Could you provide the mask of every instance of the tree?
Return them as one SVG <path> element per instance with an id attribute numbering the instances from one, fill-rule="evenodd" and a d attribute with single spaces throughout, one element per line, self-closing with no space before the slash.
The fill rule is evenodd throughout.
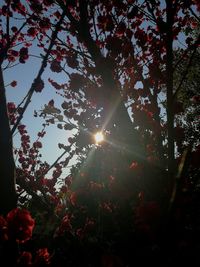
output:
<path id="1" fill-rule="evenodd" d="M 122 176 L 128 179 L 128 166 L 133 168 L 141 164 L 143 168 L 141 186 L 145 192 L 138 190 L 140 196 L 148 196 L 148 200 L 160 200 L 160 208 L 165 213 L 161 232 L 167 233 L 163 242 L 173 240 L 174 229 L 180 225 L 183 230 L 185 219 L 174 227 L 170 226 L 166 231 L 166 226 L 172 225 L 175 213 L 171 206 L 176 206 L 177 200 L 176 193 L 179 197 L 184 183 L 180 186 L 179 180 L 188 181 L 185 177 L 188 173 L 177 168 L 177 161 L 186 166 L 185 156 L 175 159 L 175 124 L 175 113 L 176 97 L 179 90 L 173 76 L 175 70 L 183 61 L 183 56 L 190 56 L 200 43 L 198 37 L 190 43 L 185 51 L 181 51 L 180 58 L 177 63 L 174 58 L 173 45 L 179 37 L 179 33 L 188 28 L 191 23 L 195 25 L 197 20 L 194 10 L 194 3 L 198 9 L 197 2 L 175 2 L 167 1 L 163 7 L 160 2 L 156 1 L 142 3 L 135 1 L 134 3 L 114 1 L 109 3 L 101 1 L 80 3 L 79 5 L 72 1 L 66 15 L 66 32 L 73 35 L 72 39 L 68 36 L 68 45 L 60 39 L 59 45 L 71 51 L 68 61 L 70 67 L 74 69 L 74 73 L 68 73 L 70 80 L 66 85 L 59 85 L 54 80 L 50 82 L 57 88 L 65 88 L 66 101 L 61 105 L 64 110 L 63 115 L 79 122 L 78 135 L 69 141 L 77 145 L 76 152 L 83 155 L 84 151 L 92 146 L 93 141 L 90 134 L 102 129 L 102 124 L 109 141 L 113 142 L 118 149 L 112 151 L 106 150 L 111 159 L 116 159 L 114 166 L 118 166 L 119 158 L 126 164 L 127 170 L 121 168 L 123 175 L 119 176 L 118 183 Z M 70 188 L 75 191 L 72 195 L 74 204 L 77 196 L 88 190 L 88 183 L 95 183 L 100 172 L 99 165 L 104 161 L 105 157 L 100 157 L 102 151 L 96 150 L 98 160 L 96 167 L 91 163 L 85 174 L 80 167 L 72 173 L 75 177 Z M 134 138 L 130 138 L 129 124 L 131 129 L 137 129 L 139 134 L 135 142 L 143 146 L 142 153 L 134 154 L 135 145 Z M 167 119 L 162 117 L 163 112 L 158 98 L 165 93 Z M 88 203 L 92 199 L 85 196 L 78 196 L 78 205 Z M 101 175 L 101 183 L 95 185 L 98 187 L 106 184 L 106 176 Z M 124 159 L 121 150 L 127 155 L 127 147 L 131 150 L 129 158 Z M 125 104 L 131 109 L 130 113 L 123 112 Z M 119 105 L 113 110 L 114 103 L 119 101 Z M 172 220 L 168 218 L 169 213 L 174 213 Z M 157 210 L 156 204 L 151 203 L 154 211 Z M 108 125 L 103 122 L 107 121 L 107 115 L 110 119 Z M 74 124 L 70 122 L 66 125 L 72 126 L 78 127 Z M 59 127 L 65 127 L 65 121 L 62 126 L 59 121 Z M 83 167 L 87 166 L 87 161 L 82 163 Z M 165 199 L 164 206 L 162 202 L 161 196 Z M 67 8 L 60 2 L 62 9 Z M 131 194 L 134 195 L 135 183 Z M 110 161 L 106 160 L 107 164 L 111 167 Z M 185 76 L 183 72 L 180 80 Z M 184 13 L 184 19 L 180 12 Z M 113 157 L 113 151 L 117 154 Z M 120 193 L 118 201 L 122 197 Z M 144 209 L 145 204 L 139 210 Z M 107 168 L 107 176 L 109 172 Z M 144 228 L 148 226 L 144 224 Z"/>
<path id="2" fill-rule="evenodd" d="M 177 134 L 180 132 L 179 128 L 182 128 L 182 141 L 180 137 L 178 146 L 180 150 L 189 144 L 191 145 L 194 150 L 199 143 L 199 126 L 198 122 L 199 110 L 199 89 L 198 85 L 200 76 L 199 75 L 199 69 L 198 65 L 199 59 L 199 51 L 197 47 L 183 60 L 181 65 L 177 66 L 175 73 L 175 83 L 177 88 L 178 88 L 176 96 L 177 96 L 177 116 L 176 114 Z M 179 55 L 179 51 L 176 51 L 175 57 Z M 186 40 L 191 40 L 192 36 Z M 195 36 L 192 37 L 195 38 Z"/>
<path id="3" fill-rule="evenodd" d="M 125 1 L 108 3 L 102 2 L 86 2 L 79 5 L 72 1 L 66 11 L 66 25 L 64 29 L 68 35 L 68 43 L 59 38 L 59 52 L 64 47 L 65 54 L 69 54 L 68 64 L 72 69 L 80 71 L 68 74 L 70 78 L 69 83 L 63 86 L 69 90 L 65 93 L 67 99 L 74 98 L 78 100 L 76 104 L 67 100 L 63 105 L 66 115 L 73 117 L 81 125 L 80 136 L 85 136 L 86 130 L 90 132 L 100 128 L 109 122 L 104 128 L 109 131 L 113 140 L 117 136 L 117 143 L 122 144 L 136 154 L 132 157 L 139 161 L 147 162 L 146 150 L 149 144 L 154 144 L 155 157 L 161 159 L 161 166 L 168 170 L 169 178 L 172 184 L 176 170 L 175 166 L 174 129 L 174 109 L 176 94 L 173 75 L 174 69 L 173 42 L 179 37 L 179 33 L 188 27 L 190 18 L 194 26 L 198 19 L 193 9 L 196 2 L 185 3 L 181 2 L 172 3 L 168 1 L 162 6 L 158 0 L 150 3 L 137 1 L 130 3 Z M 160 92 L 166 93 L 166 121 L 161 121 L 161 110 L 159 102 Z M 199 38 L 197 37 L 180 56 L 179 65 L 182 61 L 182 55 L 188 54 L 198 46 Z M 133 129 L 139 127 L 140 136 L 136 133 L 132 136 Z M 131 110 L 131 114 L 127 112 L 125 106 L 128 102 Z M 64 11 L 66 7 L 62 2 L 57 2 Z M 63 88 L 55 82 L 51 81 L 56 88 Z M 180 14 L 181 9 L 184 14 L 184 20 Z M 165 149 L 164 142 L 167 142 L 167 152 Z M 128 133 L 124 141 L 124 132 Z M 84 111 L 78 116 L 80 110 Z M 138 81 L 141 87 L 138 89 Z M 69 40 L 72 34 L 73 39 Z M 85 99 L 87 100 L 87 110 Z M 162 91 L 163 86 L 166 90 Z"/>
<path id="4" fill-rule="evenodd" d="M 0 141 L 1 161 L 0 203 L 0 213 L 5 214 L 16 206 L 15 177 L 15 168 L 18 188 L 18 205 L 27 206 L 38 216 L 46 212 L 43 219 L 47 225 L 50 218 L 57 227 L 56 235 L 60 238 L 60 233 L 67 233 L 63 240 L 82 240 L 83 235 L 98 217 L 98 206 L 106 213 L 102 216 L 112 230 L 113 225 L 132 238 L 134 230 L 140 234 L 145 232 L 145 244 L 152 244 L 156 239 L 158 228 L 164 233 L 174 214 L 175 205 L 181 194 L 179 179 L 188 175 L 186 170 L 177 167 L 186 165 L 186 153 L 182 149 L 180 158 L 175 158 L 175 106 L 178 94 L 186 73 L 180 74 L 180 85 L 176 86 L 176 70 L 184 61 L 184 57 L 188 56 L 191 68 L 193 54 L 199 44 L 199 37 L 188 41 L 187 27 L 196 27 L 199 20 L 198 15 L 200 7 L 198 1 L 131 1 L 121 0 L 105 1 L 101 0 L 75 1 L 50 0 L 40 1 L 29 0 L 24 2 L 6 0 L 1 9 L 2 20 L 1 39 L 1 89 L 0 122 L 3 126 Z M 70 137 L 67 144 L 59 144 L 59 148 L 64 150 L 51 166 L 39 159 L 39 152 L 42 145 L 41 139 L 45 133 L 44 129 L 39 133 L 37 141 L 30 145 L 30 139 L 22 122 L 23 116 L 35 92 L 41 92 L 45 84 L 42 75 L 48 67 L 54 74 L 64 74 L 67 81 L 61 84 L 53 76 L 47 80 L 64 99 L 61 108 L 56 106 L 53 99 L 46 103 L 43 111 L 34 114 L 45 119 L 44 128 L 51 124 L 57 124 L 58 128 L 74 132 L 74 137 Z M 6 102 L 3 71 L 17 62 L 24 64 L 29 58 L 30 44 L 36 42 L 39 48 L 38 56 L 41 60 L 41 64 L 26 96 L 18 106 Z M 60 191 L 56 190 L 56 185 L 63 170 L 74 155 L 89 159 L 90 149 L 95 151 L 91 165 L 85 164 L 85 158 L 80 164 L 88 167 L 86 176 L 79 167 L 71 170 L 72 177 L 66 177 Z M 12 135 L 18 130 L 22 140 L 22 148 L 14 152 L 19 156 L 16 169 L 13 160 Z M 180 50 L 178 62 L 174 56 L 173 46 L 183 32 L 188 44 L 187 50 Z M 99 147 L 95 147 L 92 135 L 100 130 L 105 133 L 107 143 Z M 134 215 L 134 226 L 127 231 L 124 218 L 130 222 Z M 175 232 L 173 227 L 171 234 L 163 239 L 168 245 Z M 108 211 L 115 211 L 116 222 L 111 221 L 111 214 L 107 216 Z M 101 238 L 98 224 L 93 237 Z M 15 19 L 24 22 L 19 26 L 14 26 Z M 92 195 L 82 195 L 87 188 Z M 91 204 L 90 200 L 95 192 L 97 196 Z M 45 176 L 53 169 L 50 180 Z M 137 184 L 132 178 L 138 178 L 139 188 L 136 188 Z M 111 236 L 109 240 L 116 241 L 117 236 Z M 157 228 L 160 216 L 163 223 Z M 128 266 L 131 261 L 127 260 L 122 256 Z M 161 98 L 167 101 L 163 107 Z M 116 242 L 112 248 L 117 252 Z M 180 227 L 184 228 L 185 217 Z M 188 154 L 198 152 L 188 150 Z M 64 252 L 65 245 L 58 254 Z M 115 189 L 110 188 L 113 181 Z M 119 230 L 118 240 L 122 237 Z M 105 172 L 101 172 L 103 163 Z M 113 195 L 107 193 L 113 190 Z M 196 174 L 196 167 L 192 170 Z M 164 211 L 161 216 L 159 210 Z M 103 235 L 108 236 L 106 230 Z M 175 226 L 180 225 L 180 220 Z M 101 182 L 97 181 L 100 176 Z M 150 209 L 150 214 L 146 213 Z"/>
<path id="5" fill-rule="evenodd" d="M 1 153 L 1 198 L 2 207 L 0 209 L 1 213 L 5 214 L 14 207 L 17 205 L 17 197 L 15 189 L 15 165 L 13 159 L 12 136 L 17 128 L 20 130 L 20 123 L 24 113 L 31 100 L 31 98 L 34 92 L 41 92 L 44 86 L 44 82 L 42 81 L 41 77 L 46 67 L 48 58 L 55 41 L 59 27 L 63 19 L 64 14 L 60 19 L 55 26 L 49 46 L 45 52 L 45 54 L 42 58 L 41 65 L 39 68 L 37 76 L 32 83 L 28 92 L 23 101 L 16 107 L 8 104 L 8 112 L 5 93 L 5 86 L 3 78 L 3 70 L 13 66 L 15 62 L 19 60 L 19 63 L 24 64 L 29 57 L 28 49 L 31 45 L 31 41 L 36 39 L 39 29 L 41 33 L 39 43 L 43 47 L 41 43 L 46 31 L 50 29 L 50 23 L 47 17 L 43 16 L 42 4 L 39 3 L 35 4 L 31 2 L 29 6 L 25 7 L 20 1 L 5 1 L 5 5 L 2 6 L 1 13 L 3 18 L 1 28 L 1 63 L 0 61 L 1 69 L 1 123 L 2 127 L 1 144 L 1 151 L 5 151 L 5 153 Z M 17 14 L 23 23 L 18 28 L 12 25 L 15 20 L 14 14 Z M 10 128 L 8 115 L 10 115 L 10 121 L 13 126 L 12 131 Z M 48 6 L 51 4 L 46 0 L 43 5 Z M 15 51 L 15 47 L 22 44 L 21 48 Z"/>
<path id="6" fill-rule="evenodd" d="M 63 103 L 64 110 L 68 118 L 72 118 L 85 128 L 90 130 L 85 120 L 90 121 L 87 112 L 93 112 L 93 118 L 97 121 L 94 128 L 105 128 L 119 140 L 115 140 L 135 153 L 134 158 L 138 160 L 146 161 L 145 150 L 150 139 L 154 139 L 156 149 L 154 154 L 164 160 L 163 142 L 165 138 L 160 117 L 160 108 L 158 102 L 158 97 L 162 86 L 166 83 L 167 105 L 167 121 L 166 125 L 168 133 L 168 170 L 171 175 L 174 158 L 174 147 L 173 126 L 174 120 L 173 105 L 173 58 L 172 47 L 173 41 L 184 27 L 188 27 L 190 17 L 195 23 L 196 15 L 192 8 L 195 3 L 171 3 L 166 0 L 166 6 L 161 7 L 158 1 L 150 3 L 146 2 L 142 3 L 138 2 L 131 3 L 121 2 L 106 3 L 102 2 L 87 2 L 78 4 L 72 1 L 65 5 L 61 0 L 54 3 L 59 9 L 53 15 L 58 21 L 57 25 L 52 25 L 53 32 L 51 38 L 47 32 L 53 21 L 49 21 L 43 11 L 41 3 L 35 4 L 31 2 L 27 9 L 19 2 L 14 3 L 8 2 L 2 8 L 2 15 L 6 18 L 5 22 L 7 26 L 2 28 L 2 36 L 7 36 L 7 41 L 2 44 L 2 63 L 8 61 L 15 61 L 18 57 L 22 64 L 28 59 L 28 48 L 22 47 L 19 52 L 12 49 L 13 45 L 17 44 L 19 38 L 26 37 L 20 32 L 28 26 L 27 36 L 35 39 L 38 31 L 42 33 L 39 46 L 44 47 L 45 40 L 50 39 L 50 46 L 44 50 L 46 54 L 43 58 L 38 74 L 29 91 L 24 106 L 20 109 L 20 113 L 13 126 L 12 134 L 18 126 L 29 103 L 34 91 L 41 91 L 43 86 L 41 76 L 46 66 L 48 57 L 51 64 L 51 71 L 60 72 L 64 69 L 61 63 L 65 60 L 70 69 L 68 84 L 60 85 L 51 79 L 49 81 L 57 90 L 63 88 L 68 101 Z M 10 151 L 7 158 L 3 156 L 2 160 L 11 164 L 7 169 L 13 173 L 8 175 L 9 186 L 5 186 L 6 189 L 13 187 L 14 167 L 12 156 L 12 146 L 8 137 L 7 142 L 2 141 L 2 146 L 10 143 Z M 18 12 L 25 21 L 18 29 L 10 24 L 13 12 Z M 8 118 L 4 115 L 2 122 L 6 123 L 7 133 L 3 136 L 9 136 Z M 198 39 L 188 46 L 188 51 L 195 49 L 198 43 Z M 43 3 L 46 10 L 50 9 L 52 1 Z M 129 106 L 132 110 L 132 114 L 128 113 L 125 106 L 126 102 L 131 104 Z M 181 9 L 185 14 L 184 21 L 177 13 Z M 4 110 L 1 114 L 6 114 L 5 106 L 6 98 L 2 96 Z M 10 189 L 14 199 L 12 203 L 16 202 L 15 189 Z M 2 169 L 2 177 L 7 176 L 7 171 Z M 141 88 L 137 89 L 137 82 L 141 82 Z M 140 137 L 135 128 L 140 127 Z M 123 141 L 124 130 L 128 134 Z M 76 99 L 77 103 L 72 103 L 71 98 Z M 2 195 L 6 191 L 2 185 Z M 58 29 L 62 30 L 62 35 L 58 33 Z M 86 109 L 85 99 L 87 104 L 90 109 Z M 166 21 L 163 19 L 166 11 Z M 141 136 L 145 137 L 146 141 L 142 140 Z M 141 150 L 141 144 L 146 144 Z M 173 25 L 180 26 L 175 29 Z M 55 44 L 57 49 L 52 49 Z M 78 116 L 80 109 L 82 114 Z M 2 87 L 2 92 L 6 91 Z M 63 10 L 63 14 L 59 13 Z"/>

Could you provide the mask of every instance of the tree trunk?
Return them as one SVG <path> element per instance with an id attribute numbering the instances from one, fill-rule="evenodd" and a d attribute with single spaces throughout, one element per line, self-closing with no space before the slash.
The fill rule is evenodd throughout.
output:
<path id="1" fill-rule="evenodd" d="M 103 87 L 99 90 L 102 90 L 101 95 L 101 100 L 105 100 L 106 104 L 102 102 L 102 106 L 104 109 L 102 116 L 102 128 L 105 124 L 105 128 L 108 129 L 113 127 L 117 132 L 116 136 L 117 136 L 119 140 L 114 140 L 120 145 L 121 144 L 126 150 L 130 152 L 135 160 L 141 160 L 143 155 L 137 131 L 134 130 L 133 125 L 123 100 L 120 92 L 117 86 L 113 76 L 113 71 L 112 67 L 109 67 L 109 64 L 106 58 L 102 55 L 100 50 L 95 41 L 92 37 L 89 30 L 89 25 L 87 20 L 88 14 L 87 5 L 88 5 L 87 1 L 80 1 L 80 20 L 78 21 L 74 19 L 74 18 L 65 6 L 59 1 L 62 9 L 66 10 L 66 14 L 69 20 L 73 26 L 77 31 L 78 35 L 84 43 L 96 66 L 96 72 L 101 76 L 103 83 Z"/>
<path id="2" fill-rule="evenodd" d="M 120 92 L 114 79 L 113 74 L 113 69 L 109 65 L 107 60 L 101 53 L 95 42 L 92 38 L 88 30 L 88 26 L 84 25 L 84 29 L 81 27 L 78 28 L 79 34 L 87 47 L 88 51 L 92 58 L 95 63 L 97 73 L 101 76 L 103 83 L 103 87 L 99 90 L 101 90 L 101 97 L 107 104 L 102 103 L 103 108 L 104 106 L 104 111 L 102 115 L 102 119 L 103 121 L 102 126 L 106 125 L 105 129 L 113 129 L 113 126 L 115 126 L 117 140 L 112 140 L 122 147 L 132 154 L 132 160 L 143 161 L 144 152 L 141 145 L 139 141 L 139 136 L 137 131 L 133 128 L 133 124 L 126 108 Z"/>
<path id="3" fill-rule="evenodd" d="M 4 214 L 8 213 L 11 209 L 15 208 L 17 203 L 17 196 L 15 188 L 15 166 L 13 157 L 13 153 L 12 138 L 10 128 L 8 115 L 7 110 L 6 96 L 5 91 L 2 68 L 0 66 L 0 130 L 0 186 L 0 214 Z"/>
<path id="4" fill-rule="evenodd" d="M 167 59 L 166 66 L 166 77 L 167 99 L 167 119 L 168 141 L 168 172 L 170 177 L 173 178 L 174 174 L 174 151 L 175 147 L 174 146 L 174 121 L 173 100 L 173 34 L 172 30 L 173 22 L 173 4 L 171 0 L 166 0 L 167 18 L 167 23 L 166 44 L 166 55 Z"/>

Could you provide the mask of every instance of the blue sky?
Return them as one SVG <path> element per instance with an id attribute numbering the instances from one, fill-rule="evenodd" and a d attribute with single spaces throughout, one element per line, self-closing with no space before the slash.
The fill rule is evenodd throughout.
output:
<path id="1" fill-rule="evenodd" d="M 6 85 L 15 80 L 18 82 L 16 87 L 7 86 L 6 88 L 7 102 L 14 102 L 17 104 L 21 101 L 28 91 L 38 71 L 40 64 L 40 59 L 32 57 L 24 64 L 20 64 L 12 68 L 8 69 L 4 71 L 4 81 Z M 45 87 L 41 93 L 34 93 L 31 102 L 26 111 L 23 118 L 22 123 L 25 124 L 33 142 L 37 139 L 37 134 L 42 128 L 43 119 L 33 116 L 34 112 L 41 109 L 53 98 L 55 102 L 55 106 L 63 102 L 63 98 L 56 94 L 55 90 L 49 83 L 45 81 Z M 62 151 L 58 149 L 58 143 L 62 143 L 67 144 L 67 140 L 69 136 L 67 131 L 62 130 L 58 129 L 55 125 L 50 125 L 47 129 L 47 133 L 42 140 L 43 145 L 44 149 L 42 151 L 43 159 L 49 163 L 53 163 L 56 159 L 62 152 Z M 46 81 L 47 81 L 48 77 L 52 77 L 52 73 L 47 69 L 42 77 Z M 64 74 L 60 75 L 56 75 L 58 81 L 63 83 L 66 78 Z M 14 145 L 18 147 L 19 145 L 19 135 L 14 136 Z"/>

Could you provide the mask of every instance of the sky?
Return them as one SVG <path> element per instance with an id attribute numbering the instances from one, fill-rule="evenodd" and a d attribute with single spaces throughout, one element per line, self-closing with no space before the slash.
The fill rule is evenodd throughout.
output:
<path id="1" fill-rule="evenodd" d="M 7 86 L 6 91 L 7 101 L 10 102 L 20 103 L 20 102 L 27 93 L 38 71 L 40 64 L 40 60 L 34 57 L 30 57 L 30 59 L 24 64 L 19 64 L 12 68 L 8 69 L 4 71 L 4 83 L 7 85 L 14 80 L 18 81 L 16 87 Z M 45 87 L 41 93 L 34 93 L 31 102 L 26 111 L 22 120 L 22 124 L 26 124 L 28 133 L 30 134 L 31 140 L 33 143 L 37 138 L 37 133 L 42 130 L 42 123 L 44 123 L 44 119 L 39 118 L 33 116 L 35 110 L 37 111 L 42 109 L 51 99 L 54 99 L 55 106 L 59 106 L 64 100 L 62 97 L 56 94 L 55 90 L 48 82 L 45 82 Z M 50 164 L 54 162 L 57 158 L 63 151 L 58 148 L 58 143 L 62 143 L 67 144 L 67 140 L 69 136 L 69 132 L 67 131 L 58 129 L 55 125 L 51 125 L 46 128 L 47 133 L 42 140 L 43 145 L 42 154 L 42 159 L 47 161 Z M 47 69 L 42 77 L 43 79 L 47 81 L 50 76 L 52 79 L 52 72 Z M 64 74 L 60 75 L 56 75 L 56 79 L 62 83 L 65 81 L 67 75 Z M 14 146 L 19 147 L 20 144 L 19 139 L 19 134 L 16 134 L 13 141 Z"/>

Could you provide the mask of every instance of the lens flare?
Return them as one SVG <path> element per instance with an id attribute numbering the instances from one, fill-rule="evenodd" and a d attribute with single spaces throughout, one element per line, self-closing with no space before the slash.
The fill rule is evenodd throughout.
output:
<path id="1" fill-rule="evenodd" d="M 94 136 L 94 138 L 96 142 L 96 144 L 97 144 L 101 143 L 104 139 L 104 136 L 102 132 L 97 132 Z"/>

